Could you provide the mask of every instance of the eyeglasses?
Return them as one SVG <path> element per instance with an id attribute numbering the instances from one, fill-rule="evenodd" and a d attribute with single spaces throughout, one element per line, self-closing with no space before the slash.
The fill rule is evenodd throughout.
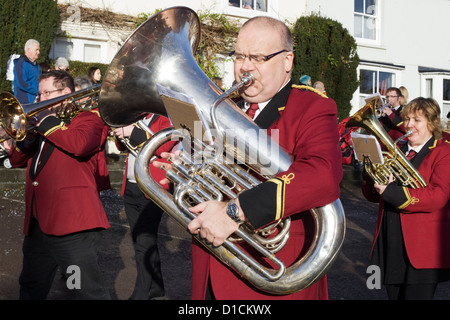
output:
<path id="1" fill-rule="evenodd" d="M 47 91 L 41 92 L 43 93 L 39 92 L 37 96 L 38 96 L 39 99 L 42 96 L 46 97 L 50 96 L 51 93 L 60 91 L 64 90 L 64 88 L 62 89 L 58 89 Z"/>
<path id="2" fill-rule="evenodd" d="M 237 53 L 233 51 L 228 55 L 230 56 L 236 60 L 240 62 L 242 62 L 247 58 L 255 63 L 261 63 L 265 62 L 279 54 L 284 52 L 288 52 L 289 51 L 285 49 L 275 53 L 267 55 L 268 56 L 260 55 L 246 55 Z"/>

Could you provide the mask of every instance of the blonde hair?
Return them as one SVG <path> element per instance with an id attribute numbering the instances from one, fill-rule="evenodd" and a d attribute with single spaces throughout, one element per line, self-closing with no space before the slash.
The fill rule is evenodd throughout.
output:
<path id="1" fill-rule="evenodd" d="M 433 137 L 438 140 L 442 138 L 442 124 L 440 116 L 440 109 L 439 105 L 435 99 L 419 97 L 414 99 L 409 103 L 402 109 L 401 114 L 404 120 L 410 113 L 417 114 L 421 112 L 426 117 L 428 125 L 428 129 L 432 132 Z"/>
<path id="2" fill-rule="evenodd" d="M 399 89 L 401 92 L 400 104 L 402 105 L 406 105 L 408 102 L 408 91 L 406 87 L 402 86 L 400 86 Z"/>

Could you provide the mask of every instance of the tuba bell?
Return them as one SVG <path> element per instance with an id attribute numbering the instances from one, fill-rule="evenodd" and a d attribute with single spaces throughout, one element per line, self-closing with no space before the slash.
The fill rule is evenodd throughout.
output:
<path id="1" fill-rule="evenodd" d="M 403 186 L 414 188 L 426 187 L 427 183 L 398 147 L 397 144 L 398 142 L 411 134 L 411 132 L 407 132 L 406 134 L 394 141 L 392 139 L 384 129 L 378 119 L 378 115 L 376 109 L 377 99 L 375 98 L 366 102 L 366 105 L 356 112 L 347 122 L 346 127 L 361 127 L 376 137 L 380 143 L 386 147 L 387 151 L 383 151 L 383 164 L 372 163 L 368 158 L 363 159 L 363 166 L 365 171 L 376 184 L 387 185 L 391 174 L 397 180 L 401 182 Z"/>
<path id="2" fill-rule="evenodd" d="M 187 209 L 197 203 L 212 199 L 223 200 L 236 198 L 241 191 L 254 187 L 278 173 L 287 170 L 292 162 L 291 157 L 247 116 L 229 97 L 229 93 L 252 82 L 251 76 L 224 93 L 206 76 L 196 63 L 194 56 L 200 36 L 200 22 L 195 12 L 186 7 L 173 7 L 160 12 L 151 17 L 130 35 L 111 63 L 105 76 L 99 98 L 99 113 L 108 125 L 118 127 L 134 123 L 144 112 L 169 116 L 174 126 L 155 133 L 141 148 L 136 159 L 135 174 L 137 182 L 142 191 L 185 229 L 195 216 Z M 222 246 L 215 247 L 196 236 L 197 240 L 226 265 L 233 269 L 257 288 L 268 293 L 279 295 L 292 293 L 306 288 L 324 276 L 337 257 L 345 237 L 345 218 L 341 203 L 339 199 L 322 207 L 310 209 L 315 221 L 316 232 L 313 242 L 305 256 L 291 266 L 287 266 L 274 255 L 288 241 L 290 220 L 285 219 L 267 229 L 257 232 L 249 225 L 242 224 L 234 235 L 230 236 Z M 178 115 L 167 111 L 159 92 L 160 87 L 192 97 L 208 131 L 216 132 L 213 142 L 203 136 L 193 137 L 192 128 L 186 127 Z M 157 149 L 170 140 L 179 140 L 184 152 L 173 163 L 173 169 L 167 171 L 166 176 L 175 184 L 173 193 L 166 191 L 155 182 L 149 173 L 149 164 Z M 244 241 L 273 264 L 273 268 L 262 265 L 236 243 Z M 255 135 L 248 139 L 248 131 Z M 281 237 L 270 235 L 273 231 Z"/>

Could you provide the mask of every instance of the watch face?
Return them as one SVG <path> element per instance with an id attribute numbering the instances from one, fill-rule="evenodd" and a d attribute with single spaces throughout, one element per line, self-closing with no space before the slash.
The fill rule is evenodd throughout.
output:
<path id="1" fill-rule="evenodd" d="M 233 204 L 229 204 L 227 208 L 227 213 L 230 217 L 231 218 L 236 221 L 238 218 L 238 209 L 236 204 L 232 203 Z"/>

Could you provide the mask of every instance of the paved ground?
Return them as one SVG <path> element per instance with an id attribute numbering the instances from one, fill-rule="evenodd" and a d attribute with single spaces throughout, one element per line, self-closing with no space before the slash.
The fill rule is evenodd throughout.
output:
<path id="1" fill-rule="evenodd" d="M 328 275 L 330 300 L 386 300 L 384 289 L 368 289 L 366 283 L 368 276 L 366 272 L 368 265 L 367 256 L 370 248 L 376 217 L 376 205 L 364 201 L 359 188 L 359 174 L 350 167 L 345 167 L 346 176 L 341 185 L 342 191 L 341 199 L 346 212 L 347 222 L 347 233 L 342 252 Z M 102 193 L 101 197 L 111 223 L 112 228 L 104 232 L 102 247 L 99 259 L 112 298 L 116 300 L 126 300 L 133 290 L 135 274 L 132 245 L 130 240 L 129 229 L 124 213 L 122 200 L 119 194 L 123 164 L 121 159 L 109 165 L 114 185 L 113 189 Z M 24 204 L 23 198 L 24 188 L 24 172 L 20 169 L 0 169 L 0 300 L 16 300 L 18 296 L 18 278 L 21 268 L 22 255 L 21 251 Z M 159 229 L 159 245 L 162 257 L 162 264 L 167 298 L 173 300 L 186 300 L 190 298 L 190 236 L 171 219 L 164 216 Z M 49 300 L 71 299 L 70 293 L 66 288 L 64 279 L 56 277 Z M 444 283 L 438 289 L 436 299 L 450 299 L 450 283 Z"/>

